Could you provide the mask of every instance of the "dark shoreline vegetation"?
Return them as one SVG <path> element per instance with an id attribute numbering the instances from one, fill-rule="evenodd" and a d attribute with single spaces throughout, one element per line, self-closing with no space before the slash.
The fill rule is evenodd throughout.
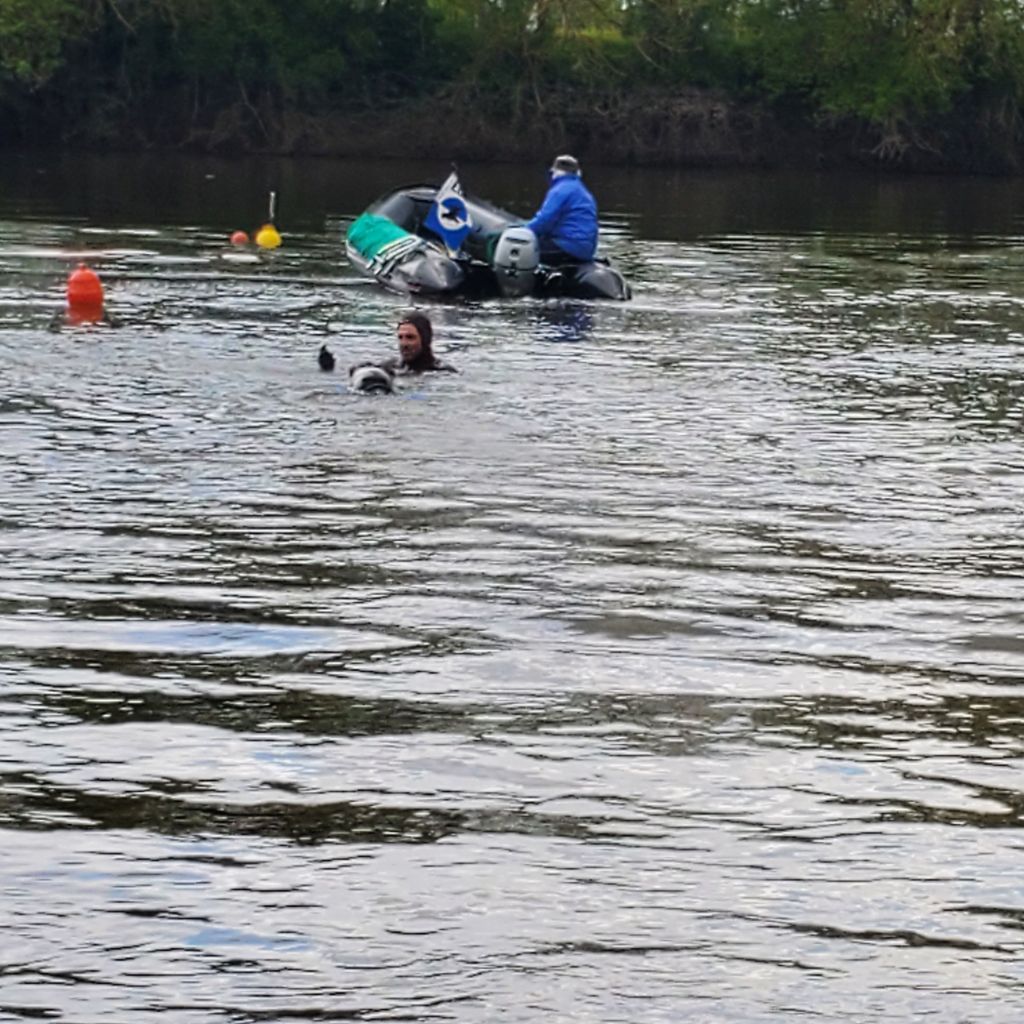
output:
<path id="1" fill-rule="evenodd" d="M 869 167 L 916 171 L 1016 174 L 1024 170 L 1024 16 L 1014 0 L 5 0 L 0 6 L 0 143 L 11 146 L 305 155 L 529 159 L 566 149 L 605 162 L 686 166 Z"/>

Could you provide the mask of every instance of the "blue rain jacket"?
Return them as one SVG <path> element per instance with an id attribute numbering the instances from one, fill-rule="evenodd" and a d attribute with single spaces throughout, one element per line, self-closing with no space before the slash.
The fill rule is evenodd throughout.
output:
<path id="1" fill-rule="evenodd" d="M 592 259 L 596 253 L 598 237 L 597 203 L 578 175 L 567 174 L 553 178 L 540 209 L 526 225 L 537 234 L 543 249 L 552 244 L 564 252 L 581 261 Z"/>

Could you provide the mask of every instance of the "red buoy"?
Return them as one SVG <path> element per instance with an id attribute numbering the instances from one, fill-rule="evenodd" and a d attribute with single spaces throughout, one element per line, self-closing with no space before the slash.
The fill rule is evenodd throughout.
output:
<path id="1" fill-rule="evenodd" d="M 230 239 L 231 244 L 237 246 L 245 245 L 249 243 L 249 236 L 244 230 L 237 230 L 231 234 Z"/>
<path id="2" fill-rule="evenodd" d="M 99 277 L 83 263 L 69 276 L 67 284 L 67 299 L 69 308 L 73 310 L 101 310 L 104 302 L 103 288 Z"/>

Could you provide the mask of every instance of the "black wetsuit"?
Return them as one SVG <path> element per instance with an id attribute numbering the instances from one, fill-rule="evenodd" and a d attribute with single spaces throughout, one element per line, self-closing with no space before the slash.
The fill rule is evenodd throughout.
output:
<path id="1" fill-rule="evenodd" d="M 392 357 L 377 364 L 394 376 L 400 376 L 435 371 L 457 373 L 456 368 L 439 360 L 435 359 L 434 364 L 420 368 L 413 365 L 406 364 L 398 357 Z"/>

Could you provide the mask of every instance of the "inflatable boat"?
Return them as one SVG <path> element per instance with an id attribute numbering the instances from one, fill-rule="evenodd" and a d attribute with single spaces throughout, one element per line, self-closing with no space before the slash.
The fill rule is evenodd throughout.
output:
<path id="1" fill-rule="evenodd" d="M 352 223 L 346 234 L 346 253 L 353 266 L 392 291 L 429 296 L 506 297 L 526 296 L 626 300 L 632 295 L 624 276 L 605 259 L 548 266 L 541 262 L 538 238 L 518 217 L 483 200 L 451 191 L 447 182 L 440 188 L 428 185 L 409 185 L 383 196 Z M 453 233 L 443 222 L 447 218 L 459 227 Z"/>

